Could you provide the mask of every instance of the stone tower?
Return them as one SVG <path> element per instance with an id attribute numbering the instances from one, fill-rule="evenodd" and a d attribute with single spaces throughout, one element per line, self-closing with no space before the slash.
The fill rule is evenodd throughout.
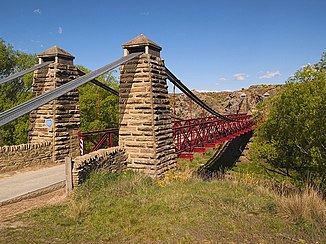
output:
<path id="1" fill-rule="evenodd" d="M 170 109 L 166 79 L 165 65 L 160 56 L 161 47 L 143 35 L 141 35 L 122 45 L 125 56 L 132 53 L 139 52 L 145 52 L 142 55 L 126 63 L 120 67 L 120 99 L 119 103 L 120 117 L 119 145 L 124 148 L 128 156 L 128 168 L 142 172 L 154 178 L 160 177 L 169 169 L 175 167 L 175 156 Z"/>
<path id="2" fill-rule="evenodd" d="M 53 149 L 53 161 L 56 163 L 63 163 L 66 156 L 75 157 L 79 155 L 79 151 L 78 132 L 80 124 L 79 103 L 79 98 L 77 90 L 70 92 L 47 104 L 42 106 L 30 113 L 29 143 L 37 143 L 41 141 L 50 141 Z M 32 91 L 32 96 L 35 97 L 54 89 L 68 82 L 77 78 L 78 73 L 76 68 L 73 64 L 74 57 L 69 53 L 58 47 L 55 46 L 37 55 L 40 63 L 51 61 L 55 62 L 34 72 Z"/>

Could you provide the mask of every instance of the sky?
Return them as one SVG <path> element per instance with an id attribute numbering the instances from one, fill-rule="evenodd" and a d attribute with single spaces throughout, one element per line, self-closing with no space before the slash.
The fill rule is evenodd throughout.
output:
<path id="1" fill-rule="evenodd" d="M 315 63 L 320 60 L 322 53 L 326 51 L 326 0 L 166 0 L 162 1 L 148 0 L 131 0 L 117 1 L 94 0 L 90 1 L 82 0 L 1 0 L 0 9 L 0 38 L 14 46 L 15 49 L 29 53 L 36 54 L 56 45 L 76 56 L 75 63 L 94 70 L 114 61 L 124 55 L 121 45 L 139 35 L 143 34 L 163 48 L 161 54 L 167 67 L 192 90 L 205 91 L 213 91 L 236 90 L 258 84 L 282 84 L 301 67 L 309 63 Z"/>

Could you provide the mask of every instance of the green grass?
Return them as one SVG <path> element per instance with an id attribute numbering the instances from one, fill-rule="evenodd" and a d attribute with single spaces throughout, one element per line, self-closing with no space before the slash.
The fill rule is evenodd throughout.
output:
<path id="1" fill-rule="evenodd" d="M 290 182 L 290 178 L 274 172 L 267 170 L 269 168 L 268 165 L 266 165 L 262 163 L 254 163 L 252 162 L 248 163 L 238 162 L 229 172 L 232 174 L 237 175 L 250 174 L 254 177 L 261 180 L 269 180 L 280 182 Z"/>
<path id="2" fill-rule="evenodd" d="M 23 223 L 20 227 L 3 229 L 0 233 L 0 243 L 146 243 L 293 243 L 297 242 L 306 243 L 326 243 L 326 232 L 322 229 L 317 229 L 310 223 L 295 223 L 282 219 L 278 215 L 277 202 L 274 194 L 270 194 L 251 184 L 244 184 L 239 181 L 229 180 L 219 180 L 205 181 L 195 178 L 191 178 L 162 187 L 153 180 L 136 173 L 128 172 L 117 174 L 99 172 L 92 175 L 86 183 L 77 188 L 72 196 L 63 205 L 36 209 L 19 216 L 15 219 Z"/>
<path id="3" fill-rule="evenodd" d="M 179 169 L 183 169 L 188 168 L 192 170 L 196 170 L 201 166 L 205 164 L 214 154 L 218 149 L 220 146 L 221 145 L 217 145 L 217 148 L 213 149 L 211 148 L 207 148 L 205 153 L 194 153 L 193 155 L 194 157 L 192 161 L 191 161 L 188 159 L 178 159 L 177 164 Z"/>

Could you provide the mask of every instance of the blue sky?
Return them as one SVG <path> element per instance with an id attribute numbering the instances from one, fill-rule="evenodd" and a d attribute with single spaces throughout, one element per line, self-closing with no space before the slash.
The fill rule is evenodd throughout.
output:
<path id="1" fill-rule="evenodd" d="M 66 0 L 1 0 L 0 11 L 0 38 L 13 45 L 15 49 L 31 53 L 39 53 L 56 44 L 75 56 L 75 63 L 94 70 L 123 56 L 122 44 L 142 33 L 162 47 L 162 56 L 165 60 L 167 67 L 191 89 L 213 91 L 241 89 L 254 84 L 267 84 L 284 83 L 300 66 L 318 61 L 326 48 L 326 0 L 207 0 L 166 0 L 162 1 L 144 0 L 104 1 Z"/>

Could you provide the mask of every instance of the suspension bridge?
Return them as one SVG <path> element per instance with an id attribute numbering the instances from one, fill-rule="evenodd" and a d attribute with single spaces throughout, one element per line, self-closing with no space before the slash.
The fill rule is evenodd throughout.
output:
<path id="1" fill-rule="evenodd" d="M 217 144 L 223 144 L 236 138 L 246 135 L 253 130 L 254 124 L 252 116 L 247 114 L 239 114 L 237 108 L 230 108 L 226 114 L 218 113 L 198 97 L 168 69 L 160 56 L 161 47 L 142 34 L 123 45 L 124 56 L 115 61 L 87 74 L 77 69 L 73 64 L 74 57 L 69 53 L 58 47 L 53 47 L 38 55 L 39 64 L 29 69 L 12 75 L 0 80 L 0 85 L 34 71 L 33 84 L 32 88 L 33 98 L 17 106 L 0 113 L 0 127 L 26 114 L 30 114 L 29 144 L 33 145 L 48 142 L 49 148 L 49 153 L 46 157 L 57 164 L 64 162 L 66 157 L 77 158 L 98 150 L 102 148 L 115 147 L 122 148 L 126 156 L 126 167 L 130 169 L 140 171 L 153 177 L 159 177 L 176 165 L 176 157 L 192 159 L 194 152 L 205 152 L 205 148 L 215 148 Z M 106 90 L 119 97 L 119 128 L 109 128 L 105 130 L 85 132 L 79 131 L 80 120 L 77 88 L 89 82 Z M 172 116 L 167 86 L 167 79 L 195 103 L 207 112 L 209 116 L 199 118 L 183 119 Z M 95 79 L 112 70 L 120 66 L 120 87 L 119 92 Z M 85 145 L 88 141 L 92 142 L 93 147 L 86 149 Z M 241 97 L 237 107 L 243 103 L 245 97 Z"/>

